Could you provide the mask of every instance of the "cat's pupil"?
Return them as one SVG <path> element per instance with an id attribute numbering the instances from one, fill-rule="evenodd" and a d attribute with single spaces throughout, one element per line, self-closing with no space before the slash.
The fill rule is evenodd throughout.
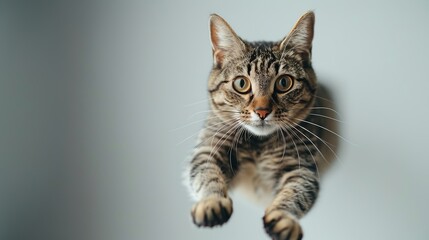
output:
<path id="1" fill-rule="evenodd" d="M 283 77 L 280 81 L 280 85 L 283 87 L 287 86 L 286 85 L 286 81 Z"/>
<path id="2" fill-rule="evenodd" d="M 245 84 L 245 83 L 244 79 L 241 79 L 239 84 L 240 86 L 240 88 L 244 88 Z"/>

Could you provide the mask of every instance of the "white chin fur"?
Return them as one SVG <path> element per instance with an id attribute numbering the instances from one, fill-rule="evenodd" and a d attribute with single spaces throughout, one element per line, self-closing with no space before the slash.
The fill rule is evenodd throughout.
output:
<path id="1" fill-rule="evenodd" d="M 277 130 L 277 127 L 272 125 L 258 126 L 245 125 L 246 129 L 247 129 L 252 133 L 258 136 L 267 136 L 273 133 Z"/>
<path id="2" fill-rule="evenodd" d="M 250 131 L 253 134 L 259 136 L 267 136 L 275 132 L 278 128 L 278 127 L 274 125 L 270 125 L 264 124 L 263 126 L 259 126 L 249 125 L 245 124 L 246 129 Z M 261 121 L 259 117 L 256 113 L 252 112 L 251 113 L 251 121 L 254 123 L 258 123 Z M 265 121 L 270 121 L 273 117 L 274 113 L 270 114 L 269 114 Z"/>

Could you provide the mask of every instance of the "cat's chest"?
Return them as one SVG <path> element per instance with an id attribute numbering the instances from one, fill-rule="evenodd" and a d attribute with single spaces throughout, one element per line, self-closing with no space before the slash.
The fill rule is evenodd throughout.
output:
<path id="1" fill-rule="evenodd" d="M 237 159 L 239 164 L 247 162 L 251 162 L 257 166 L 265 162 L 270 161 L 270 159 L 275 160 L 273 154 L 275 151 L 284 150 L 286 146 L 280 142 L 276 139 L 259 139 L 242 139 L 235 149 L 237 153 Z"/>
<path id="2" fill-rule="evenodd" d="M 261 182 L 264 182 L 266 186 L 271 186 L 276 180 L 276 178 L 285 166 L 296 160 L 298 152 L 296 148 L 296 144 L 290 143 L 288 142 L 293 142 L 290 138 L 289 141 L 277 138 L 272 138 L 262 139 L 256 138 L 254 139 L 245 139 L 237 145 L 235 151 L 236 151 L 238 171 L 244 172 L 245 176 L 244 177 L 257 179 Z"/>
<path id="3" fill-rule="evenodd" d="M 273 185 L 274 185 L 274 178 L 275 171 L 270 167 L 275 159 L 270 156 L 270 145 L 262 143 L 248 142 L 244 142 L 236 147 L 238 166 L 238 170 L 233 181 L 233 185 L 239 190 L 254 199 L 265 204 L 271 201 Z"/>

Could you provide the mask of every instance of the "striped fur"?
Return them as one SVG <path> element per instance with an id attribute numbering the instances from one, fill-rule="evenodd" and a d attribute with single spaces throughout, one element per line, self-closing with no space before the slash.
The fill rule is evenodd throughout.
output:
<path id="1" fill-rule="evenodd" d="M 229 25 L 219 16 L 211 15 L 210 26 L 214 63 L 209 79 L 208 89 L 211 101 L 211 111 L 201 132 L 187 171 L 187 182 L 191 192 L 197 201 L 192 210 L 192 219 L 197 226 L 214 226 L 223 224 L 228 220 L 233 210 L 228 191 L 233 188 L 244 189 L 267 206 L 264 221 L 265 230 L 273 239 L 300 239 L 303 235 L 298 221 L 313 205 L 319 193 L 319 177 L 335 153 L 336 138 L 332 107 L 327 92 L 317 84 L 316 77 L 311 64 L 311 44 L 313 37 L 314 13 L 308 12 L 300 18 L 288 36 L 280 42 L 247 42 L 238 37 Z M 233 88 L 234 80 L 246 78 L 251 83 L 251 91 L 242 94 Z M 293 81 L 292 87 L 285 93 L 276 90 L 276 83 L 283 76 L 290 76 Z"/>

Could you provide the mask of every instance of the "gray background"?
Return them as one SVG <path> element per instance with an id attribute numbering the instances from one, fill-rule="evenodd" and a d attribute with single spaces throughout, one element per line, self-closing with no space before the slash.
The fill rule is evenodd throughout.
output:
<path id="1" fill-rule="evenodd" d="M 343 121 L 341 135 L 348 140 L 341 143 L 340 159 L 324 178 L 320 197 L 311 212 L 301 220 L 307 239 L 427 239 L 429 235 L 427 224 L 429 190 L 427 144 L 429 107 L 428 80 L 429 5 L 428 1 L 234 1 L 160 1 L 150 3 L 143 1 L 88 1 L 82 2 L 16 1 L 0 2 L 0 239 L 267 239 L 262 227 L 263 209 L 239 196 L 234 196 L 234 215 L 224 227 L 212 229 L 198 229 L 192 225 L 189 213 L 192 202 L 181 182 L 184 163 L 195 142 L 195 133 L 201 128 L 207 106 L 206 83 L 211 64 L 211 52 L 208 34 L 208 18 L 210 13 L 218 13 L 226 19 L 241 37 L 250 40 L 279 40 L 287 34 L 300 15 L 308 10 L 316 11 L 316 28 L 313 52 L 314 67 L 320 79 L 334 91 L 339 107 L 339 118 Z"/>

